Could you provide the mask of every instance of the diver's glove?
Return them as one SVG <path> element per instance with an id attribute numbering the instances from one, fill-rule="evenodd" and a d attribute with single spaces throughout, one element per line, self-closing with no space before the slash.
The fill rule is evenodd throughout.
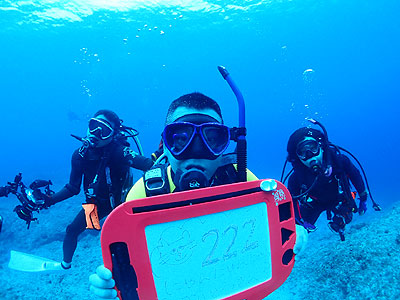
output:
<path id="1" fill-rule="evenodd" d="M 71 197 L 78 194 L 79 192 L 79 188 L 76 188 L 71 185 L 67 184 L 67 185 L 63 187 L 60 191 L 51 195 L 43 194 L 44 202 L 44 208 L 47 208 L 55 204 Z"/>
<path id="2" fill-rule="evenodd" d="M 359 210 L 358 208 L 359 215 L 364 215 L 367 210 L 367 200 L 368 194 L 369 194 L 367 190 L 366 190 L 359 195 L 360 197 Z"/>
<path id="3" fill-rule="evenodd" d="M 307 231 L 308 232 L 313 232 L 317 230 L 317 227 L 314 225 L 306 221 L 303 221 L 302 225 Z"/>
<path id="4" fill-rule="evenodd" d="M 364 215 L 367 210 L 367 200 L 360 200 L 359 207 L 358 209 L 359 215 Z"/>
<path id="5" fill-rule="evenodd" d="M 0 187 L 0 197 L 8 197 L 8 195 L 11 191 L 11 187 L 9 186 L 3 186 L 5 187 Z"/>
<path id="6" fill-rule="evenodd" d="M 96 296 L 100 299 L 119 300 L 117 296 L 117 292 L 114 288 L 115 286 L 115 282 L 112 278 L 112 272 L 108 269 L 101 265 L 96 270 L 96 274 L 92 274 L 89 278 L 90 286 L 90 290 L 92 294 Z"/>
<path id="7" fill-rule="evenodd" d="M 299 225 L 296 224 L 296 240 L 293 251 L 296 256 L 304 251 L 306 245 L 308 240 L 308 233 L 306 229 L 303 226 Z"/>
<path id="8" fill-rule="evenodd" d="M 55 204 L 55 203 L 52 198 L 52 196 L 48 195 L 42 193 L 42 198 L 44 201 L 44 203 L 43 208 L 47 208 L 46 209 Z"/>

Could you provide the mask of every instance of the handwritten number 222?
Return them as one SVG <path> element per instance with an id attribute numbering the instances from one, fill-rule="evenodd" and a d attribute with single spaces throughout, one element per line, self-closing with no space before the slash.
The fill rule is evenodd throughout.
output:
<path id="1" fill-rule="evenodd" d="M 202 263 L 202 267 L 209 265 L 219 262 L 221 260 L 226 260 L 232 257 L 237 256 L 237 251 L 231 251 L 235 243 L 238 233 L 238 227 L 234 225 L 231 225 L 225 229 L 220 238 L 220 234 L 218 229 L 213 229 L 209 231 L 202 236 L 202 241 L 205 242 L 209 238 L 215 238 L 214 242 L 207 256 Z M 244 246 L 240 252 L 244 252 L 255 248 L 258 246 L 258 242 L 253 239 L 255 228 L 255 220 L 251 219 L 243 224 L 242 229 L 247 231 L 248 235 Z M 215 256 L 215 252 L 218 247 L 220 240 L 221 239 L 228 235 L 232 231 L 232 238 L 228 244 L 222 257 Z"/>

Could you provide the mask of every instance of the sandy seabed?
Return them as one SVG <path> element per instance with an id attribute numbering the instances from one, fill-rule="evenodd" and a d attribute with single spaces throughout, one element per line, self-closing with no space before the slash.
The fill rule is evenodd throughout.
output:
<path id="1" fill-rule="evenodd" d="M 400 202 L 390 208 L 376 214 L 371 208 L 364 217 L 355 216 L 355 220 L 347 227 L 346 242 L 341 242 L 338 237 L 325 228 L 326 220 L 319 220 L 321 228 L 309 236 L 309 241 L 305 250 L 296 260 L 293 271 L 285 283 L 266 299 L 271 300 L 280 300 L 293 299 L 297 300 L 376 299 L 400 299 Z M 81 199 L 77 197 L 63 202 L 47 210 L 43 210 L 38 216 L 40 220 L 40 224 L 32 223 L 30 229 L 26 231 L 24 222 L 16 217 L 12 210 L 17 201 L 9 197 L 7 201 L 0 204 L 0 211 L 5 220 L 0 237 L 0 299 L 24 299 L 28 300 L 45 299 L 95 299 L 88 290 L 88 278 L 101 263 L 100 235 L 96 232 L 86 232 L 81 235 L 73 262 L 73 266 L 70 270 L 48 274 L 19 272 L 7 268 L 10 249 L 58 260 L 62 259 L 62 242 L 66 226 L 70 223 L 80 208 Z"/>

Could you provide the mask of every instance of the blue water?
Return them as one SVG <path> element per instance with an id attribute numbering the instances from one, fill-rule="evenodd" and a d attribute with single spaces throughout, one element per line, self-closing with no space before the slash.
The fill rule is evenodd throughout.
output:
<path id="1" fill-rule="evenodd" d="M 279 178 L 286 155 L 286 145 L 289 135 L 297 128 L 307 125 L 305 117 L 314 117 L 326 126 L 331 141 L 352 151 L 364 165 L 376 201 L 386 207 L 397 201 L 400 136 L 398 132 L 400 86 L 398 82 L 400 66 L 400 22 L 398 16 L 400 4 L 397 0 L 376 1 L 348 0 L 315 1 L 307 0 L 234 1 L 218 0 L 173 1 L 49 1 L 41 0 L 21 1 L 1 0 L 0 5 L 0 84 L 1 114 L 0 123 L 1 159 L 0 186 L 13 178 L 17 172 L 23 172 L 26 183 L 38 178 L 50 178 L 58 188 L 68 181 L 71 154 L 79 144 L 69 134 L 85 135 L 87 118 L 100 108 L 115 110 L 126 124 L 138 128 L 143 147 L 147 156 L 157 148 L 167 108 L 170 102 L 184 93 L 199 91 L 217 100 L 221 105 L 225 121 L 230 126 L 237 126 L 237 107 L 235 97 L 217 70 L 217 65 L 225 65 L 245 95 L 248 136 L 249 168 L 260 177 Z"/>

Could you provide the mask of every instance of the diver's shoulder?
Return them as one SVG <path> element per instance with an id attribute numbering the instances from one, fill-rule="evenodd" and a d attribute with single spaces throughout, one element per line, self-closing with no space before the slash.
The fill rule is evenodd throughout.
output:
<path id="1" fill-rule="evenodd" d="M 341 153 L 337 153 L 336 156 L 336 161 L 339 167 L 343 168 L 348 166 L 351 165 L 352 165 L 352 163 L 350 159 L 347 155 Z"/>
<path id="2" fill-rule="evenodd" d="M 80 153 L 80 149 L 82 148 L 77 148 L 72 154 L 72 160 L 82 160 L 83 158 Z"/>
<path id="3" fill-rule="evenodd" d="M 247 176 L 247 181 L 255 181 L 259 179 L 252 171 L 247 168 L 246 174 Z"/>
<path id="4" fill-rule="evenodd" d="M 144 180 L 142 176 L 132 187 L 128 193 L 126 197 L 126 201 L 130 201 L 146 197 L 146 192 L 144 182 Z"/>
<path id="5" fill-rule="evenodd" d="M 300 180 L 300 178 L 304 178 L 308 175 L 305 174 L 307 173 L 303 171 L 305 170 L 294 169 L 294 170 L 290 176 L 289 175 L 288 181 L 288 185 L 292 185 L 297 184 Z"/>
<path id="6" fill-rule="evenodd" d="M 252 171 L 247 168 L 246 167 L 246 171 L 247 181 L 253 181 L 258 180 L 258 178 Z M 233 166 L 236 172 L 238 171 L 238 167 L 236 163 L 232 163 L 231 166 Z"/>

